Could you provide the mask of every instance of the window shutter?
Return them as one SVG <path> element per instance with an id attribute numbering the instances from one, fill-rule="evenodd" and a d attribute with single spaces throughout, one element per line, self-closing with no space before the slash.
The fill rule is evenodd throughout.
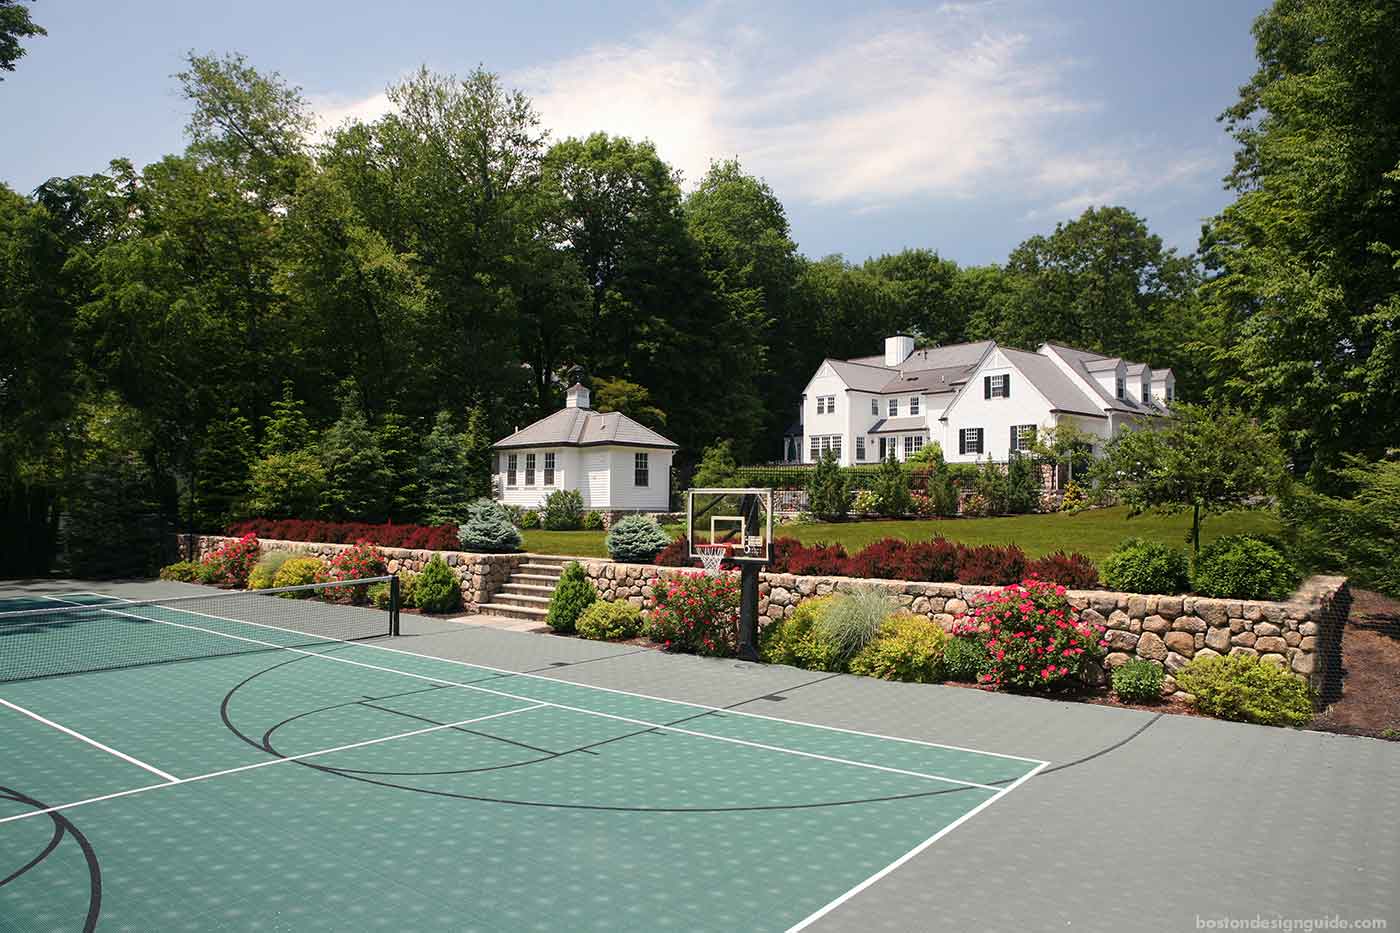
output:
<path id="1" fill-rule="evenodd" d="M 984 429 L 980 428 L 976 428 L 976 453 L 981 455 L 984 451 Z"/>
<path id="2" fill-rule="evenodd" d="M 992 380 L 992 376 L 984 376 L 984 398 L 989 400 L 992 396 L 992 392 L 991 388 Z"/>
<path id="3" fill-rule="evenodd" d="M 1009 373 L 1002 376 L 1003 384 L 1003 397 L 1010 398 L 1010 391 L 1011 377 Z"/>
<path id="4" fill-rule="evenodd" d="M 1010 441 L 1008 450 L 1013 452 L 1018 449 L 1018 426 L 1012 425 L 1010 428 Z"/>

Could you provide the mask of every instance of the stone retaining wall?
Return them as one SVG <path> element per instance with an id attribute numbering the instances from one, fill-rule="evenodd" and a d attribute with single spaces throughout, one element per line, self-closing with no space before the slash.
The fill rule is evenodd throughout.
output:
<path id="1" fill-rule="evenodd" d="M 1087 622 L 1104 624 L 1109 645 L 1104 667 L 1110 670 L 1136 657 L 1154 661 L 1166 670 L 1165 693 L 1176 692 L 1173 674 L 1193 658 L 1231 654 L 1255 656 L 1289 670 L 1315 685 L 1324 704 L 1341 695 L 1341 633 L 1349 612 L 1351 597 L 1345 577 L 1316 576 L 1309 579 L 1290 600 L 1282 602 L 1216 599 L 1203 597 L 1146 595 L 1105 591 L 1068 591 L 1069 600 Z M 883 588 L 898 606 L 947 627 L 976 600 L 999 587 L 766 573 L 760 576 L 759 626 L 790 616 L 803 600 L 863 586 Z M 490 600 L 518 565 L 530 559 L 528 554 L 478 554 L 382 548 L 393 571 L 418 572 L 434 553 L 440 553 L 462 580 L 463 603 L 469 613 Z M 651 590 L 657 581 L 671 576 L 700 573 L 699 569 L 616 563 L 606 559 L 578 558 L 603 600 L 626 600 L 646 610 L 651 607 Z M 264 549 L 289 550 L 326 559 L 349 545 L 262 540 Z M 200 556 L 232 538 L 199 537 L 196 552 Z"/>

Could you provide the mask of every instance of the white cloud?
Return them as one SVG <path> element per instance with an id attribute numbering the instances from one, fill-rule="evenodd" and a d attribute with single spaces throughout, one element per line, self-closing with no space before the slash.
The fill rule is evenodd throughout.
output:
<path id="1" fill-rule="evenodd" d="M 322 132 L 332 130 L 347 121 L 371 122 L 388 113 L 392 107 L 385 92 L 381 92 L 361 99 L 353 99 L 313 96 L 310 101 L 317 123 L 317 129 Z"/>

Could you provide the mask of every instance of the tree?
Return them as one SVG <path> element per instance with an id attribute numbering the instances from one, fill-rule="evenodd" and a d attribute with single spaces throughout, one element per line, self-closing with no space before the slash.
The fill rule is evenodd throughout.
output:
<path id="1" fill-rule="evenodd" d="M 1083 474 L 1094 462 L 1092 451 L 1093 444 L 1098 438 L 1080 428 L 1075 422 L 1061 419 L 1057 424 L 1039 428 L 1031 447 L 1031 452 L 1036 456 L 1067 467 L 1068 481 L 1073 481 L 1077 473 Z"/>
<path id="2" fill-rule="evenodd" d="M 1262 498 L 1281 496 L 1287 489 L 1287 477 L 1282 452 L 1275 438 L 1246 413 L 1217 406 L 1201 406 L 1178 403 L 1165 426 L 1125 431 L 1107 444 L 1104 458 L 1095 465 L 1099 496 L 1118 498 L 1136 515 L 1150 510 L 1170 514 L 1190 510 L 1192 514 L 1190 537 L 1194 554 L 1199 552 L 1202 517 L 1244 507 Z"/>
<path id="3" fill-rule="evenodd" d="M 271 403 L 271 414 L 263 421 L 263 438 L 261 452 L 264 456 L 291 453 L 304 450 L 311 446 L 311 429 L 305 410 L 305 402 L 296 396 L 292 383 L 288 381 L 283 383 L 281 399 Z"/>
<path id="4" fill-rule="evenodd" d="M 936 252 L 924 249 L 907 249 L 899 253 L 883 255 L 864 264 L 865 271 L 894 284 L 896 330 L 916 333 L 925 344 L 934 346 L 959 342 L 965 339 L 968 321 L 968 308 L 959 299 L 957 288 L 959 270 L 956 263 L 940 258 Z"/>
<path id="5" fill-rule="evenodd" d="M 817 462 L 807 484 L 809 507 L 816 516 L 826 521 L 840 521 L 846 518 L 851 508 L 852 496 L 846 475 L 842 471 L 833 452 L 827 450 Z"/>
<path id="6" fill-rule="evenodd" d="M 490 498 L 492 494 L 492 438 L 488 428 L 486 410 L 478 404 L 469 411 L 466 431 L 462 442 L 465 462 L 465 487 L 468 495 L 480 498 Z"/>
<path id="7" fill-rule="evenodd" d="M 912 510 L 909 478 L 908 474 L 891 451 L 889 456 L 882 460 L 871 490 L 875 495 L 879 513 L 886 516 L 895 517 L 909 514 Z"/>
<path id="8" fill-rule="evenodd" d="M 437 413 L 431 430 L 422 441 L 418 468 L 423 499 L 422 504 L 423 519 L 427 524 L 461 523 L 465 520 L 468 506 L 476 499 L 481 498 L 479 490 L 469 488 L 470 476 L 463 436 L 456 431 L 451 414 L 444 410 Z"/>
<path id="9" fill-rule="evenodd" d="M 594 380 L 593 399 L 594 407 L 601 412 L 620 412 L 644 425 L 660 430 L 664 429 L 667 420 L 664 412 L 653 404 L 650 392 L 645 387 L 621 378 L 601 378 Z"/>
<path id="10" fill-rule="evenodd" d="M 386 519 L 392 478 L 376 435 L 351 392 L 342 391 L 341 416 L 323 434 L 319 448 L 319 457 L 326 476 L 326 483 L 322 494 L 321 511 L 328 519 L 342 521 L 380 522 Z"/>
<path id="11" fill-rule="evenodd" d="M 194 459 L 193 485 L 194 525 L 199 530 L 221 533 L 242 511 L 249 489 L 250 467 L 254 454 L 251 424 L 235 405 L 224 417 L 211 421 L 206 428 Z"/>
<path id="12" fill-rule="evenodd" d="M 1400 552 L 1394 544 L 1400 537 L 1400 461 L 1392 456 L 1374 463 L 1355 456 L 1346 458 L 1337 478 L 1338 494 L 1333 495 L 1298 486 L 1285 501 L 1281 513 L 1295 549 L 1305 567 L 1347 573 L 1355 585 L 1374 588 L 1391 596 L 1400 596 Z"/>
<path id="13" fill-rule="evenodd" d="M 0 70 L 14 72 L 17 60 L 26 54 L 26 49 L 21 46 L 19 40 L 36 36 L 47 36 L 47 30 L 32 21 L 29 11 L 23 5 L 21 0 L 0 0 Z"/>
<path id="14" fill-rule="evenodd" d="M 732 442 L 726 439 L 718 441 L 705 448 L 700 462 L 692 479 L 692 487 L 697 488 L 722 488 L 740 485 L 737 476 L 737 465 L 733 455 Z"/>
<path id="15" fill-rule="evenodd" d="M 1259 67 L 1222 118 L 1238 145 L 1234 169 L 1226 182 L 1238 196 L 1203 232 L 1202 251 L 1211 278 L 1200 290 L 1209 325 L 1202 349 L 1206 353 L 1214 399 L 1243 408 L 1279 434 L 1295 469 L 1325 487 L 1349 451 L 1375 459 L 1400 442 L 1400 210 L 1400 61 L 1393 44 L 1400 31 L 1400 7 L 1389 0 L 1279 0 L 1253 24 Z"/>
<path id="16" fill-rule="evenodd" d="M 396 412 L 390 412 L 381 418 L 376 432 L 378 445 L 383 454 L 385 466 L 389 475 L 389 489 L 388 512 L 391 521 L 416 524 L 423 516 L 424 491 L 419 480 L 418 431 L 405 416 Z"/>

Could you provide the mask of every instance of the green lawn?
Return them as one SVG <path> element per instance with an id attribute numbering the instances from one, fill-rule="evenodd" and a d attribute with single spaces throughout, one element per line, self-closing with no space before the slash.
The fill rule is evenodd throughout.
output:
<path id="1" fill-rule="evenodd" d="M 1171 516 L 1149 515 L 1129 517 L 1124 507 L 1083 511 L 1078 514 L 1040 514 L 1003 517 L 897 521 L 873 521 L 787 526 L 774 530 L 777 535 L 796 537 L 806 543 L 840 543 L 852 554 L 872 541 L 891 536 L 916 541 L 938 535 L 971 544 L 1018 544 L 1032 557 L 1059 550 L 1078 551 L 1097 561 L 1111 552 L 1124 538 L 1135 535 L 1185 548 L 1190 514 Z M 539 553 L 607 557 L 603 532 L 561 532 L 534 530 L 524 532 L 524 549 Z M 1203 543 L 1226 533 L 1275 534 L 1279 529 L 1277 518 L 1270 512 L 1245 511 L 1209 517 L 1203 521 Z"/>

